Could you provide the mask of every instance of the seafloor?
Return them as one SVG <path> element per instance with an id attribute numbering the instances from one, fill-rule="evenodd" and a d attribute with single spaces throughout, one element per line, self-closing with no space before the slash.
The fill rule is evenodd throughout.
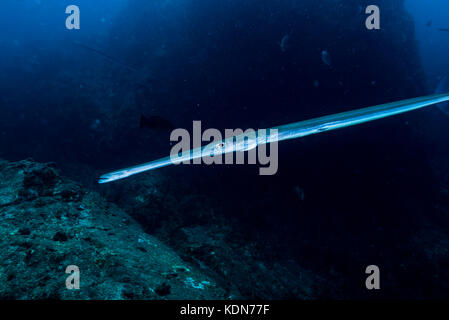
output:
<path id="1" fill-rule="evenodd" d="M 325 275 L 301 266 L 296 261 L 278 257 L 275 247 L 269 248 L 269 236 L 250 242 L 247 237 L 239 232 L 239 228 L 214 210 L 210 201 L 195 194 L 179 198 L 163 192 L 163 177 L 149 176 L 140 179 L 140 192 L 133 191 L 136 196 L 128 197 L 112 192 L 107 196 L 114 197 L 123 209 L 99 195 L 60 175 L 54 164 L 42 164 L 29 160 L 15 162 L 0 161 L 0 282 L 0 299 L 177 299 L 296 298 L 305 299 L 328 298 L 347 298 L 352 296 L 343 290 L 345 275 L 336 270 Z M 431 282 L 441 290 L 448 290 L 449 235 L 436 221 L 428 220 L 419 230 L 396 250 L 408 258 L 402 260 L 401 267 L 406 274 L 416 273 L 416 279 L 430 279 L 421 273 L 423 268 L 432 271 Z M 81 276 L 80 290 L 67 290 L 65 286 L 67 265 L 78 265 Z M 449 203 L 449 192 L 442 194 L 442 200 Z M 407 279 L 397 278 L 398 286 L 407 283 Z M 424 296 L 432 296 L 432 292 L 423 292 Z M 354 262 L 358 264 L 358 257 L 353 255 Z M 145 231 L 138 221 L 148 227 Z M 182 193 L 182 187 L 176 194 Z"/>

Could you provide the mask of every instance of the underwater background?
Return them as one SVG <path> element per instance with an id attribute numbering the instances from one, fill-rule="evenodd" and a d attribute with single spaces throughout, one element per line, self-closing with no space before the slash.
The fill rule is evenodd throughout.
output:
<path id="1" fill-rule="evenodd" d="M 279 144 L 279 170 L 274 176 L 260 176 L 256 165 L 186 165 L 168 167 L 109 184 L 96 184 L 102 173 L 167 156 L 171 149 L 169 129 L 141 127 L 141 116 L 156 116 L 177 128 L 192 130 L 192 121 L 201 119 L 203 128 L 266 128 L 334 113 L 433 93 L 442 79 L 449 74 L 449 2 L 442 0 L 286 0 L 278 1 L 244 0 L 1 0 L 0 11 L 0 189 L 0 299 L 56 298 L 61 299 L 310 299 L 449 298 L 449 118 L 436 108 L 428 108 L 370 123 Z M 70 264 L 81 267 L 81 290 L 66 290 L 64 269 Z M 381 30 L 367 30 L 365 8 L 372 3 L 380 7 Z M 381 273 L 381 290 L 366 290 L 366 266 L 378 265 Z M 66 30 L 66 6 L 78 5 L 81 12 L 81 29 Z"/>

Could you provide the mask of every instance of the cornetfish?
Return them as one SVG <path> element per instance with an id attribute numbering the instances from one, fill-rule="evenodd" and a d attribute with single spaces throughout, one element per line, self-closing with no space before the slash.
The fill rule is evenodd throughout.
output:
<path id="1" fill-rule="evenodd" d="M 216 141 L 204 146 L 187 151 L 179 155 L 174 159 L 170 156 L 146 163 L 116 171 L 105 174 L 100 177 L 99 183 L 106 183 L 125 178 L 140 173 L 158 168 L 199 158 L 219 155 L 237 151 L 248 151 L 260 145 L 280 141 L 299 138 L 309 135 L 351 126 L 399 114 L 433 105 L 438 104 L 439 109 L 445 109 L 448 107 L 449 93 L 443 94 L 436 94 L 379 105 L 358 109 L 279 126 L 269 129 L 267 135 L 254 135 L 254 137 L 249 137 L 245 134 L 227 138 L 217 143 Z"/>

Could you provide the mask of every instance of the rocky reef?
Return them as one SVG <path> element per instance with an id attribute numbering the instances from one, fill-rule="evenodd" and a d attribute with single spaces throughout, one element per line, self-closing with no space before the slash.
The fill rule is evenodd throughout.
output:
<path id="1" fill-rule="evenodd" d="M 233 224 L 206 206 L 208 201 L 198 195 L 187 197 L 181 202 L 161 188 L 165 183 L 162 177 L 149 177 L 141 179 L 140 184 L 129 184 L 111 188 L 105 192 L 107 197 L 124 207 L 124 211 L 101 196 L 60 175 L 54 164 L 39 164 L 30 159 L 17 162 L 0 161 L 0 279 L 4 284 L 0 290 L 0 299 L 221 299 L 244 298 L 315 298 L 322 290 L 323 279 L 302 268 L 293 261 L 269 261 L 261 255 L 262 244 L 251 243 L 232 228 Z M 80 267 L 80 290 L 68 290 L 64 284 L 68 275 L 64 272 L 69 264 Z M 160 240 L 151 234 L 157 234 Z"/>
<path id="2" fill-rule="evenodd" d="M 171 247 L 186 261 L 194 265 L 211 277 L 235 298 L 256 299 L 315 299 L 321 297 L 338 296 L 338 286 L 326 284 L 326 279 L 309 269 L 302 267 L 295 258 L 282 256 L 274 238 L 277 234 L 269 234 L 262 232 L 255 234 L 241 226 L 239 219 L 234 219 L 225 214 L 222 206 L 213 199 L 188 185 L 179 182 L 174 184 L 166 176 L 154 173 L 133 178 L 127 183 L 109 184 L 102 192 L 107 199 L 115 203 L 141 224 L 145 231 L 156 236 Z"/>
<path id="3" fill-rule="evenodd" d="M 368 297 L 352 287 L 349 271 L 329 260 L 323 269 L 306 263 L 304 259 L 319 255 L 324 259 L 343 254 L 338 247 L 325 249 L 306 242 L 296 246 L 302 250 L 302 261 L 295 257 L 286 257 L 274 234 L 246 234 L 237 221 L 228 218 L 212 200 L 190 190 L 187 194 L 183 185 L 168 192 L 165 177 L 156 175 L 141 176 L 131 183 L 113 185 L 99 194 L 61 176 L 54 164 L 42 164 L 29 160 L 15 162 L 0 161 L 0 280 L 3 284 L 0 290 L 0 299 L 255 299 L 299 299 Z M 441 297 L 449 292 L 446 268 L 449 264 L 447 224 L 447 212 L 443 203 L 449 199 L 443 191 L 441 195 L 439 221 L 432 216 L 404 242 L 395 246 L 394 251 L 401 259 L 401 263 L 383 265 L 384 297 Z M 80 290 L 66 289 L 66 268 L 71 264 L 80 268 Z M 346 266 L 362 266 L 366 259 L 364 253 L 350 252 Z"/>
<path id="4" fill-rule="evenodd" d="M 167 299 L 224 299 L 230 295 L 212 279 L 196 267 L 181 259 L 179 255 L 156 238 L 144 232 L 136 221 L 116 206 L 107 202 L 95 192 L 90 192 L 74 182 L 63 178 L 52 164 L 41 164 L 28 160 L 17 162 L 0 161 L 0 280 L 2 284 L 0 291 L 0 299 Z M 68 265 L 77 265 L 80 270 L 80 290 L 67 290 L 65 283 L 68 276 L 65 272 Z"/>
<path id="5" fill-rule="evenodd" d="M 172 181 L 162 174 L 153 173 L 132 178 L 127 182 L 108 185 L 102 192 L 107 199 L 115 203 L 141 224 L 145 231 L 157 237 L 172 248 L 186 261 L 197 267 L 212 278 L 235 297 L 271 299 L 350 299 L 389 298 L 434 298 L 449 297 L 449 280 L 447 272 L 449 257 L 447 247 L 449 236 L 447 229 L 449 225 L 449 193 L 446 188 L 440 188 L 435 194 L 434 210 L 424 212 L 418 216 L 404 217 L 405 212 L 384 221 L 381 215 L 369 217 L 372 222 L 364 222 L 368 217 L 361 217 L 357 222 L 366 227 L 371 225 L 372 229 L 362 229 L 366 236 L 361 236 L 352 244 L 342 241 L 343 233 L 353 232 L 345 236 L 355 238 L 356 231 L 347 227 L 348 222 L 329 216 L 331 227 L 344 229 L 324 234 L 328 227 L 323 221 L 315 222 L 315 218 L 304 216 L 307 212 L 312 214 L 305 199 L 297 195 L 302 202 L 297 210 L 303 221 L 290 227 L 298 232 L 296 238 L 282 235 L 282 231 L 289 234 L 289 227 L 275 219 L 264 221 L 265 217 L 261 215 L 257 221 L 250 217 L 249 221 L 228 212 L 228 208 L 214 198 L 209 197 L 190 185 Z M 378 292 L 365 290 L 365 267 L 377 261 L 382 271 L 382 290 Z M 334 245 L 324 246 L 321 238 L 331 240 Z M 265 205 L 271 205 L 271 201 L 266 200 Z"/>

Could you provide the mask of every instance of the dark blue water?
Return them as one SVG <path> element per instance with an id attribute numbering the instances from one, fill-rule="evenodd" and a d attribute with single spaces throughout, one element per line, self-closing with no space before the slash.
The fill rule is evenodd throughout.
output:
<path id="1" fill-rule="evenodd" d="M 166 156 L 170 151 L 169 131 L 138 128 L 141 114 L 156 115 L 191 131 L 193 120 L 201 120 L 204 128 L 264 128 L 328 114 L 433 93 L 440 80 L 449 73 L 449 32 L 439 29 L 449 29 L 449 4 L 442 0 L 378 0 L 381 11 L 381 30 L 366 30 L 364 9 L 373 1 L 302 0 L 278 1 L 243 0 L 207 1 L 80 0 L 24 1 L 2 0 L 0 11 L 0 158 L 15 160 L 31 157 L 38 161 L 54 161 L 69 176 L 76 178 L 92 188 L 103 191 L 96 183 L 98 174 Z M 190 186 L 216 202 L 227 219 L 237 221 L 239 231 L 252 239 L 265 237 L 278 251 L 266 253 L 272 259 L 291 259 L 333 281 L 333 270 L 347 279 L 338 289 L 342 297 L 448 297 L 447 287 L 432 280 L 435 266 L 426 261 L 418 262 L 404 271 L 401 266 L 412 259 L 415 249 L 411 240 L 423 225 L 437 221 L 446 236 L 449 224 L 446 207 L 441 203 L 441 191 L 449 184 L 448 119 L 434 107 L 364 125 L 284 143 L 279 146 L 279 172 L 273 176 L 258 176 L 258 166 L 179 166 L 162 169 L 161 173 L 177 185 Z M 363 288 L 364 269 L 367 264 L 377 264 L 386 269 L 386 290 L 375 296 Z M 65 8 L 73 3 L 81 9 L 81 30 L 67 30 Z M 323 61 L 322 52 L 327 51 L 330 60 Z M 138 183 L 131 179 L 120 183 Z"/>
<path id="2" fill-rule="evenodd" d="M 432 1 L 432 5 L 427 4 L 422 1 L 414 0 L 406 0 L 405 6 L 412 16 L 415 22 L 416 36 L 418 43 L 423 66 L 427 73 L 430 85 L 435 85 L 435 78 L 439 78 L 447 74 L 449 67 L 448 59 L 446 58 L 449 53 L 449 39 L 447 31 L 442 31 L 439 29 L 448 29 L 448 23 L 449 7 L 445 1 L 439 0 Z"/>

